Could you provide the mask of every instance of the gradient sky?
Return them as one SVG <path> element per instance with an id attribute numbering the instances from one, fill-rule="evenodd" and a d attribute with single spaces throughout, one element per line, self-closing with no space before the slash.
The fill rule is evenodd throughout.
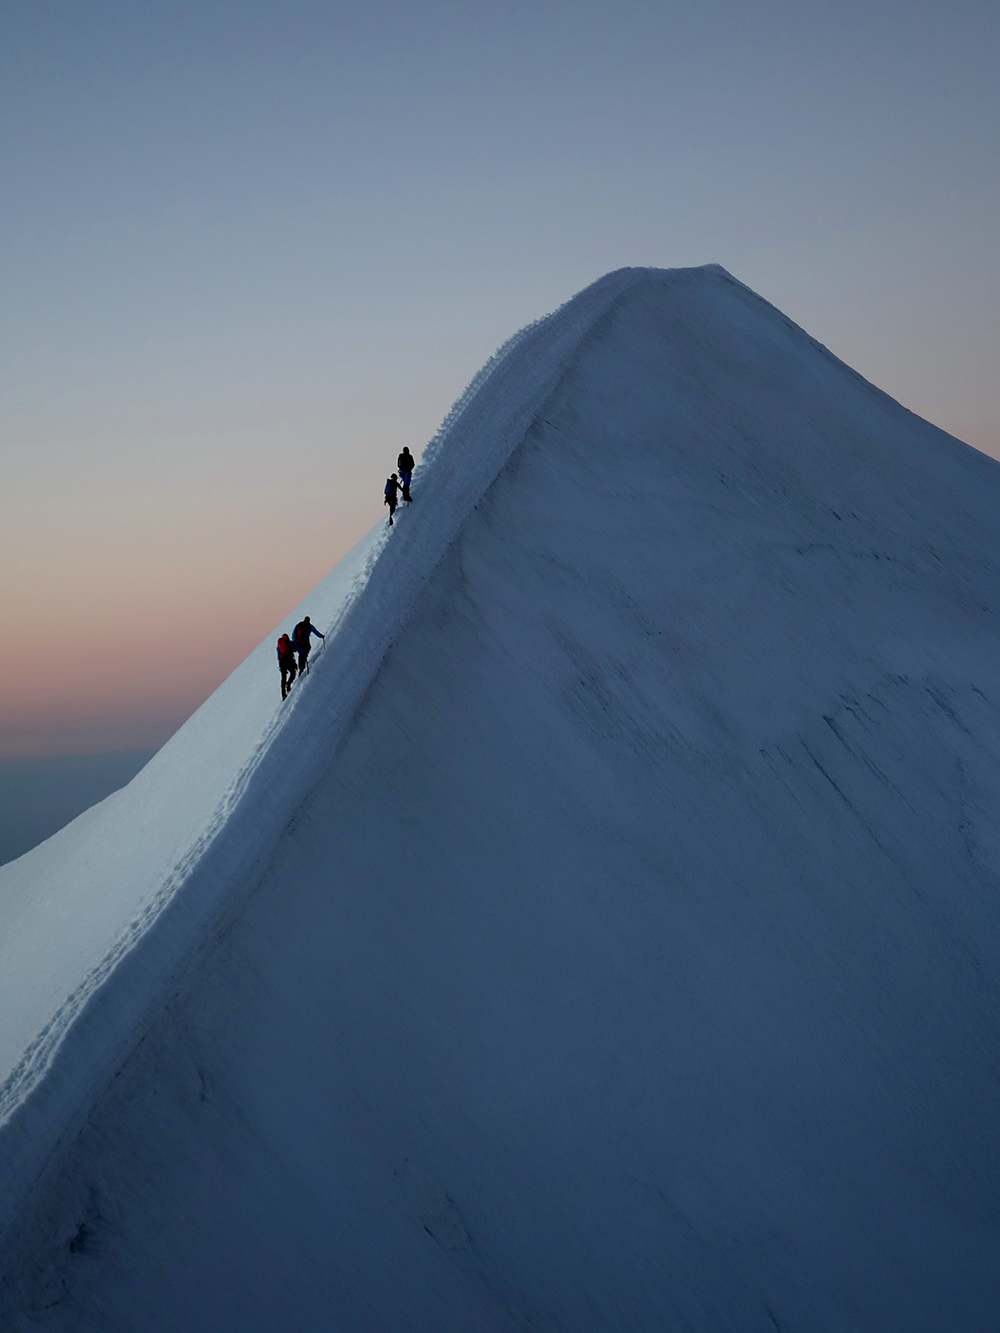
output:
<path id="1" fill-rule="evenodd" d="M 994 1 L 789 0 L 580 3 L 305 3 L 0 1 L 0 447 L 3 459 L 0 756 L 122 751 L 160 744 L 381 514 L 381 484 L 404 442 L 418 454 L 457 394 L 502 340 L 611 268 L 721 263 L 909 408 L 1000 457 L 1000 6 Z"/>

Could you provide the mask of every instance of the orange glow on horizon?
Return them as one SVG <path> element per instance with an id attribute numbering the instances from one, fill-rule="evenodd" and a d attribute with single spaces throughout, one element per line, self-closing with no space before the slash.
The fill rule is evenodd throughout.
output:
<path id="1" fill-rule="evenodd" d="M 252 509 L 234 521 L 188 526 L 178 522 L 138 532 L 114 526 L 95 534 L 77 526 L 64 528 L 61 544 L 38 560 L 26 558 L 16 541 L 7 543 L 0 673 L 12 686 L 0 701 L 0 758 L 152 748 L 163 743 L 280 621 L 319 582 L 379 516 L 370 499 L 352 510 L 346 494 L 326 522 L 316 512 L 315 499 L 298 504 L 298 525 L 283 498 L 269 519 Z"/>

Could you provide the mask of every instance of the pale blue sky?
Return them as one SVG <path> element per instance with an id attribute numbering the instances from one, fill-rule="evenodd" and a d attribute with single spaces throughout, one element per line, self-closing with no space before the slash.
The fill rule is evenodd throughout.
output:
<path id="1" fill-rule="evenodd" d="M 0 513 L 5 568 L 2 662 L 16 672 L 20 627 L 40 608 L 66 628 L 61 651 L 0 719 L 0 753 L 135 748 L 160 740 L 380 514 L 381 481 L 403 442 L 418 452 L 471 375 L 504 338 L 613 267 L 720 262 L 903 403 L 971 442 L 1000 454 L 1000 179 L 1000 5 L 982 2 L 546 3 L 124 3 L 0 3 L 0 347 L 5 484 Z M 124 622 L 137 653 L 112 691 L 102 675 L 101 649 Z M 183 659 L 185 634 L 215 645 L 193 670 Z"/>

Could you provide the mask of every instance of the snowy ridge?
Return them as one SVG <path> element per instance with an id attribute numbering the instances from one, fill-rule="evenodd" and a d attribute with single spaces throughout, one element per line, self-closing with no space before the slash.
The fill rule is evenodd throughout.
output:
<path id="1" fill-rule="evenodd" d="M 130 786 L 0 877 L 0 1004 L 0 1069 L 9 1067 L 179 868 L 187 875 L 69 1025 L 49 1064 L 0 1136 L 25 1206 L 1 1240 L 0 1326 L 15 1332 L 247 1333 L 338 1328 L 384 1333 L 640 1330 L 991 1333 L 1000 1325 L 997 1265 L 1000 941 L 999 465 L 899 407 L 745 287 L 713 269 L 615 274 L 508 345 L 429 452 L 413 509 L 372 532 L 299 609 L 335 630 L 304 684 L 281 709 L 268 640 Z"/>
<path id="2" fill-rule="evenodd" d="M 139 1037 L 150 1013 L 165 998 L 200 945 L 220 929 L 265 868 L 275 842 L 298 805 L 329 764 L 343 733 L 421 588 L 558 383 L 583 341 L 621 295 L 660 270 L 626 269 L 607 275 L 555 312 L 512 337 L 476 376 L 437 432 L 417 472 L 418 501 L 390 533 L 382 521 L 293 614 L 308 611 L 329 636 L 307 679 L 297 685 L 285 708 L 278 708 L 272 638 L 265 641 L 125 790 L 109 799 L 32 852 L 0 870 L 0 922 L 5 928 L 1 953 L 6 991 L 1 996 L 9 1042 L 0 1093 L 0 1232 L 9 1228 L 25 1195 Z M 53 929 L 35 898 L 58 917 L 64 897 L 75 895 L 81 919 L 92 920 L 102 893 L 111 884 L 127 884 L 131 898 L 127 917 L 117 899 L 109 908 L 104 939 L 89 940 L 90 958 L 72 951 L 67 959 L 40 937 Z M 218 746 L 219 769 L 205 786 L 187 763 L 204 764 Z M 248 678 L 254 681 L 253 718 L 233 715 L 245 708 Z"/>

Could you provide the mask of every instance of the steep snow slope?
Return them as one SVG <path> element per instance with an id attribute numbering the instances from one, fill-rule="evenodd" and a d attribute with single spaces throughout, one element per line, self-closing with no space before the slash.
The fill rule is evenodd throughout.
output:
<path id="1" fill-rule="evenodd" d="M 628 270 L 608 275 L 554 314 L 517 334 L 475 378 L 426 452 L 420 472 L 422 497 L 429 521 L 401 529 L 388 549 L 380 523 L 289 618 L 286 628 L 307 611 L 326 632 L 330 655 L 314 661 L 310 678 L 283 707 L 276 691 L 272 633 L 126 789 L 90 811 L 33 852 L 0 870 L 0 1236 L 11 1225 L 26 1191 L 97 1088 L 110 1077 L 147 1014 L 225 915 L 239 909 L 241 883 L 254 883 L 286 820 L 328 762 L 328 755 L 422 586 L 477 500 L 502 467 L 593 324 L 632 280 Z"/>
<path id="2" fill-rule="evenodd" d="M 504 359 L 450 429 L 405 522 L 358 553 L 324 610 L 342 629 L 291 711 L 258 744 L 267 785 L 245 781 L 170 902 L 84 1005 L 11 1117 L 37 1173 L 35 1126 L 63 1125 L 51 1167 L 8 1232 L 7 1322 L 16 1329 L 387 1329 L 994 1330 L 999 1324 L 998 876 L 997 539 L 1000 468 L 882 396 L 726 274 L 714 270 L 614 274 L 528 337 L 564 341 Z M 72 1053 L 98 1051 L 112 1086 L 82 1082 Z M 211 849 L 235 827 L 246 838 L 263 826 L 250 854 Z M 232 705 L 273 672 L 249 659 Z M 136 959 L 158 963 L 146 991 Z M 497 433 L 489 395 L 509 412 Z"/>

